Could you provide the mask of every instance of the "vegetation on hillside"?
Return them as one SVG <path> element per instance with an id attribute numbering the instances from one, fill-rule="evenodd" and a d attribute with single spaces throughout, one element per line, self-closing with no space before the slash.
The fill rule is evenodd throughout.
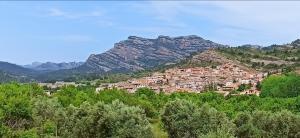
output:
<path id="1" fill-rule="evenodd" d="M 286 69 L 290 70 L 294 70 L 295 68 L 300 67 L 300 48 L 298 47 L 291 47 L 288 45 L 275 45 L 277 46 L 272 46 L 263 48 L 259 48 L 248 46 L 244 46 L 225 48 L 218 48 L 217 50 L 225 56 L 233 60 L 237 60 L 246 65 L 249 67 L 264 71 L 267 71 L 279 69 L 286 70 Z"/>
<path id="2" fill-rule="evenodd" d="M 18 80 L 9 74 L 2 71 L 0 71 L 0 83 L 14 81 Z"/>

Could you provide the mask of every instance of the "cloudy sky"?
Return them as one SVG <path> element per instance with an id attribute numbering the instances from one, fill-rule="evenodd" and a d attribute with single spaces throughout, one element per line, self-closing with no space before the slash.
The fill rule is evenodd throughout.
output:
<path id="1" fill-rule="evenodd" d="M 6 61 L 19 64 L 27 64 L 36 61 L 44 62 L 49 61 L 56 62 L 85 61 L 90 54 L 97 53 L 101 53 L 113 47 L 114 43 L 128 38 L 128 36 L 133 35 L 150 38 L 155 38 L 159 35 L 179 36 L 186 35 L 198 35 L 204 38 L 220 43 L 235 46 L 245 44 L 257 44 L 265 46 L 270 45 L 275 43 L 279 44 L 288 43 L 300 37 L 300 2 L 295 1 L 283 2 L 276 2 L 266 1 L 262 2 L 254 1 L 241 2 L 237 1 L 217 1 L 209 2 L 203 1 L 199 2 L 193 1 L 180 2 L 160 1 L 142 1 L 144 2 L 130 1 L 124 2 L 118 1 L 110 2 L 106 1 L 98 2 L 94 1 L 86 2 L 23 2 L 19 1 L 11 2 L 0 2 L 0 61 Z"/>

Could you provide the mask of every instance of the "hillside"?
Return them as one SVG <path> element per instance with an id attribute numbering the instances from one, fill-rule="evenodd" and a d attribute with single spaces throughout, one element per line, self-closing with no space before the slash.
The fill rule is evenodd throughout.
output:
<path id="1" fill-rule="evenodd" d="M 0 83 L 14 81 L 18 80 L 17 79 L 11 75 L 2 71 L 0 71 Z"/>
<path id="2" fill-rule="evenodd" d="M 218 48 L 217 51 L 221 53 L 227 57 L 233 60 L 236 60 L 240 62 L 249 67 L 262 71 L 273 71 L 285 69 L 292 70 L 294 70 L 300 67 L 300 40 L 296 40 L 289 44 L 279 45 L 273 45 L 266 47 L 241 46 L 237 47 L 223 48 Z"/>
<path id="3" fill-rule="evenodd" d="M 0 61 L 0 70 L 4 72 L 6 72 L 10 74 L 20 76 L 24 76 L 29 77 L 35 75 L 37 72 L 33 70 L 25 68 L 21 66 L 15 64 L 7 63 L 9 62 L 4 62 Z"/>
<path id="4" fill-rule="evenodd" d="M 6 62 L 0 62 L 0 82 L 7 82 L 14 81 L 25 82 L 32 81 L 34 76 L 40 73 L 41 72 L 39 72 L 29 69 L 23 67 L 15 64 L 13 64 Z"/>
<path id="5" fill-rule="evenodd" d="M 132 36 L 128 37 L 128 39 L 115 44 L 114 48 L 113 48 L 108 51 L 101 54 L 91 55 L 87 60 L 84 65 L 79 67 L 78 70 L 82 72 L 126 72 L 142 70 L 151 68 L 167 63 L 174 63 L 191 55 L 192 53 L 199 52 L 212 48 L 220 47 L 224 47 L 224 45 L 218 44 L 213 42 L 194 35 L 189 36 L 182 36 L 178 37 L 160 36 L 155 39 L 149 39 L 140 37 Z"/>

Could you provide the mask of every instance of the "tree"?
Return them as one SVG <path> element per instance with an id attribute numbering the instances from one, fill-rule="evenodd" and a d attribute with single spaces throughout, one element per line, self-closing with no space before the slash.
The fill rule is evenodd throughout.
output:
<path id="1" fill-rule="evenodd" d="M 84 137 L 91 138 L 114 137 L 122 137 L 126 138 L 131 137 L 136 138 L 143 137 L 147 138 L 148 137 L 152 137 L 152 134 L 150 125 L 143 110 L 137 107 L 131 107 L 124 104 L 118 101 L 115 101 L 110 104 L 105 104 L 101 102 L 98 103 L 93 106 L 86 102 L 85 102 L 79 107 L 70 107 L 69 112 L 70 110 L 66 123 L 65 130 L 63 136 L 66 137 L 79 138 Z"/>
<path id="2" fill-rule="evenodd" d="M 65 118 L 62 119 L 62 117 L 66 117 L 59 113 L 64 110 L 62 106 L 56 97 L 52 98 L 51 98 L 39 96 L 33 99 L 32 98 L 33 106 L 33 113 L 34 125 L 37 126 L 41 126 L 43 127 L 39 127 L 38 131 L 41 136 L 58 136 L 58 129 L 61 129 L 59 124 L 63 122 L 64 122 Z"/>
<path id="3" fill-rule="evenodd" d="M 105 115 L 104 115 L 106 118 L 104 123 L 107 128 L 109 128 L 104 132 L 106 132 L 106 136 L 111 137 L 122 137 L 126 138 L 131 137 L 137 137 L 135 138 L 142 137 L 147 138 L 152 136 L 151 128 L 149 123 L 143 110 L 138 107 L 130 107 L 118 101 L 114 101 L 111 105 L 106 105 L 105 108 Z"/>
<path id="4" fill-rule="evenodd" d="M 237 137 L 246 138 L 254 138 L 259 137 L 259 132 L 256 127 L 253 126 L 252 122 L 252 118 L 250 114 L 246 112 L 241 112 L 243 113 L 239 113 L 236 117 L 233 122 L 234 122 L 237 128 L 236 132 L 235 132 Z"/>
<path id="5" fill-rule="evenodd" d="M 222 131 L 227 133 L 232 136 L 234 131 L 234 125 L 228 119 L 224 113 L 219 112 L 215 109 L 210 107 L 205 103 L 201 108 L 197 108 L 194 104 L 185 100 L 176 100 L 166 104 L 163 111 L 162 117 L 162 121 L 166 130 L 171 138 L 188 137 L 197 137 L 211 133 L 215 133 L 216 134 Z"/>
<path id="6" fill-rule="evenodd" d="M 188 101 L 184 100 L 176 100 L 170 102 L 166 104 L 163 110 L 162 117 L 162 121 L 167 132 L 170 138 L 192 137 L 196 137 L 197 135 L 197 128 L 191 124 L 193 120 L 193 114 L 194 114 L 196 110 L 196 106 L 192 103 Z"/>
<path id="7" fill-rule="evenodd" d="M 276 138 L 293 137 L 299 136 L 300 128 L 300 116 L 298 115 L 292 114 L 291 112 L 287 111 L 283 111 L 273 114 L 272 115 L 270 118 L 270 123 L 269 121 L 270 126 L 269 131 L 269 136 L 272 137 Z"/>
<path id="8" fill-rule="evenodd" d="M 201 134 L 213 133 L 217 133 L 221 131 L 227 132 L 228 134 L 233 135 L 235 128 L 234 124 L 228 119 L 224 113 L 220 112 L 215 109 L 210 107 L 208 104 L 205 104 L 198 108 L 194 115 L 194 118 L 192 122 L 196 125 L 198 124 L 200 126 L 197 126 L 197 131 L 198 135 Z"/>
<path id="9" fill-rule="evenodd" d="M 262 91 L 260 95 L 262 97 L 284 97 L 282 98 L 291 97 L 298 97 L 296 96 L 300 95 L 300 76 L 296 74 L 292 73 L 288 73 L 290 74 L 282 75 L 273 75 L 269 77 L 262 82 Z"/>
<path id="10" fill-rule="evenodd" d="M 239 137 L 247 138 L 256 137 L 289 138 L 293 138 L 299 136 L 300 128 L 300 116 L 298 115 L 292 114 L 291 112 L 287 111 L 282 111 L 274 113 L 267 112 L 263 111 L 256 111 L 252 113 L 252 115 L 247 112 L 243 112 L 237 115 L 237 116 L 234 120 L 234 122 L 238 128 L 236 132 L 236 136 Z"/>

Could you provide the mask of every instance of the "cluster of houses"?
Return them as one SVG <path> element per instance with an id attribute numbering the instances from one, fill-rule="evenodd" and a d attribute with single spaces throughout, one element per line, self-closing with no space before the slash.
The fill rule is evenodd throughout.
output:
<path id="1" fill-rule="evenodd" d="M 113 88 L 124 89 L 133 94 L 137 89 L 146 87 L 158 93 L 161 92 L 167 93 L 178 92 L 194 92 L 199 93 L 205 91 L 212 86 L 214 90 L 220 93 L 227 94 L 232 91 L 237 90 L 241 84 L 248 84 L 252 87 L 244 91 L 239 94 L 254 94 L 258 95 L 259 91 L 256 86 L 269 74 L 265 73 L 262 73 L 254 71 L 244 70 L 236 64 L 230 63 L 225 63 L 215 67 L 203 67 L 183 68 L 185 69 L 177 68 L 169 69 L 162 73 L 155 73 L 148 77 L 133 79 L 123 82 L 107 84 L 103 84 L 95 90 L 100 91 L 104 89 L 111 89 Z"/>

